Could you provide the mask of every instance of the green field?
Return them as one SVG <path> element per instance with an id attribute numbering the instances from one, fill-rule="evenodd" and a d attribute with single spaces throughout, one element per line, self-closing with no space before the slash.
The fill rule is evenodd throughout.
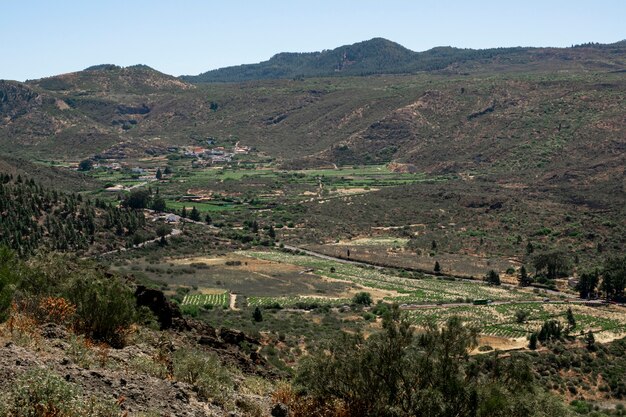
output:
<path id="1" fill-rule="evenodd" d="M 229 304 L 229 293 L 227 292 L 217 294 L 195 294 L 185 295 L 181 304 L 181 306 L 191 305 L 200 306 L 205 306 L 210 305 L 214 307 L 227 307 Z"/>

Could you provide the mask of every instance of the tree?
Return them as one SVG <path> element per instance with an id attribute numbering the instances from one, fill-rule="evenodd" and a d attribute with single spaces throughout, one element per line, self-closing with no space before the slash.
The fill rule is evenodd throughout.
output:
<path id="1" fill-rule="evenodd" d="M 588 350 L 595 350 L 595 337 L 592 331 L 593 330 L 589 330 L 587 334 L 585 335 L 584 339 L 586 346 Z"/>
<path id="2" fill-rule="evenodd" d="M 207 213 L 205 216 L 205 223 L 208 225 L 212 224 L 212 219 L 210 215 L 210 214 Z"/>
<path id="3" fill-rule="evenodd" d="M 93 167 L 93 161 L 89 159 L 86 159 L 79 162 L 78 169 L 80 171 L 90 171 Z"/>
<path id="4" fill-rule="evenodd" d="M 369 292 L 360 292 L 356 294 L 355 294 L 352 300 L 353 303 L 358 305 L 367 306 L 371 305 L 372 304 L 372 300 L 371 295 Z"/>
<path id="5" fill-rule="evenodd" d="M 583 273 L 579 278 L 579 280 L 576 286 L 576 289 L 579 293 L 580 298 L 587 299 L 591 298 L 595 294 L 596 288 L 599 282 L 599 276 L 598 271 L 591 273 Z"/>
<path id="6" fill-rule="evenodd" d="M 268 235 L 272 240 L 276 238 L 276 235 L 275 230 L 271 224 L 268 231 Z"/>
<path id="7" fill-rule="evenodd" d="M 155 177 L 157 180 L 161 180 L 162 179 L 162 175 L 163 175 L 160 168 L 157 168 L 156 174 Z"/>
<path id="8" fill-rule="evenodd" d="M 166 238 L 171 232 L 172 234 L 172 228 L 168 225 L 164 224 L 160 224 L 156 229 L 157 236 L 161 239 L 159 239 L 159 243 L 162 247 L 163 246 L 167 245 L 167 241 Z"/>
<path id="9" fill-rule="evenodd" d="M 295 377 L 296 390 L 305 393 L 305 400 L 327 411 L 329 405 L 338 403 L 342 413 L 322 413 L 312 410 L 306 415 L 332 415 L 396 417 L 421 416 L 438 417 L 461 416 L 484 417 L 488 416 L 531 417 L 542 415 L 569 415 L 563 406 L 558 405 L 533 384 L 533 374 L 528 363 L 518 358 L 495 358 L 482 362 L 467 353 L 477 345 L 477 331 L 463 323 L 459 317 L 450 318 L 441 328 L 430 323 L 424 331 L 417 333 L 396 305 L 383 314 L 383 330 L 366 338 L 361 334 L 351 335 L 347 334 L 302 361 Z"/>
<path id="10" fill-rule="evenodd" d="M 263 321 L 263 317 L 261 309 L 257 306 L 258 307 L 255 307 L 253 314 L 253 320 L 256 322 L 261 322 Z"/>
<path id="11" fill-rule="evenodd" d="M 605 293 L 607 300 L 620 300 L 624 298 L 626 287 L 626 256 L 622 258 L 610 258 L 605 261 L 604 267 L 602 273 L 602 283 L 600 289 Z"/>
<path id="12" fill-rule="evenodd" d="M 567 272 L 568 264 L 568 260 L 565 254 L 561 252 L 551 252 L 547 253 L 536 255 L 534 259 L 534 265 L 538 275 L 539 274 L 546 270 L 546 279 L 553 280 L 563 275 Z"/>
<path id="13" fill-rule="evenodd" d="M 194 221 L 200 221 L 201 218 L 200 213 L 194 205 L 189 215 L 189 218 Z"/>
<path id="14" fill-rule="evenodd" d="M 566 314 L 566 316 L 568 323 L 568 330 L 570 330 L 576 327 L 576 321 L 573 313 L 571 307 L 568 307 Z"/>
<path id="15" fill-rule="evenodd" d="M 526 248 L 526 254 L 529 255 L 533 253 L 534 251 L 534 247 L 531 242 L 528 242 Z"/>
<path id="16" fill-rule="evenodd" d="M 530 335 L 529 340 L 529 349 L 533 350 L 537 350 L 538 336 L 537 332 L 534 332 Z"/>
<path id="17" fill-rule="evenodd" d="M 433 269 L 435 273 L 437 273 L 441 272 L 441 268 L 439 263 L 440 262 L 436 261 L 434 267 L 434 269 Z"/>
<path id="18" fill-rule="evenodd" d="M 561 338 L 562 332 L 562 328 L 560 322 L 553 320 L 547 320 L 542 326 L 538 334 L 538 340 L 543 343 L 552 340 L 557 340 Z"/>
<path id="19" fill-rule="evenodd" d="M 186 207 L 183 206 L 181 210 L 181 216 L 182 218 L 186 218 L 187 216 L 187 212 Z"/>
<path id="20" fill-rule="evenodd" d="M 522 324 L 520 323 L 525 323 L 530 315 L 529 311 L 520 309 L 521 310 L 516 310 L 515 314 L 516 322 Z"/>
<path id="21" fill-rule="evenodd" d="M 431 243 L 431 248 L 434 252 L 437 248 L 437 244 L 435 240 L 434 239 Z"/>
<path id="22" fill-rule="evenodd" d="M 163 172 L 163 174 L 168 175 L 172 173 L 172 171 L 170 167 L 168 166 L 166 166 Z"/>
<path id="23" fill-rule="evenodd" d="M 165 200 L 159 195 L 158 195 L 153 198 L 151 206 L 152 209 L 158 212 L 163 212 L 167 209 Z"/>
<path id="24" fill-rule="evenodd" d="M 524 265 L 522 265 L 520 269 L 519 275 L 518 277 L 519 285 L 523 287 L 529 286 L 532 282 L 532 279 L 528 276 L 527 271 Z"/>
<path id="25" fill-rule="evenodd" d="M 147 207 L 150 200 L 150 194 L 148 190 L 142 189 L 133 189 L 126 197 L 123 202 L 124 206 L 135 209 L 143 209 Z"/>
<path id="26" fill-rule="evenodd" d="M 484 279 L 484 281 L 491 285 L 501 285 L 501 283 L 499 275 L 496 271 L 492 270 L 490 270 L 487 274 Z"/>

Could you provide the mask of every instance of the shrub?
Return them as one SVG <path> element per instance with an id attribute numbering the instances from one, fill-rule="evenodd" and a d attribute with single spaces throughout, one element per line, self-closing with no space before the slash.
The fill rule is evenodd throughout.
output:
<path id="1" fill-rule="evenodd" d="M 360 292 L 356 294 L 355 294 L 352 300 L 353 303 L 359 305 L 368 306 L 372 304 L 372 301 L 371 294 L 367 292 Z"/>
<path id="2" fill-rule="evenodd" d="M 77 330 L 84 333 L 95 340 L 103 341 L 114 347 L 120 347 L 124 345 L 125 337 L 130 325 L 136 321 L 136 302 L 130 289 L 117 278 L 109 279 L 96 276 L 87 276 L 76 279 L 67 291 L 67 299 L 75 305 L 77 320 L 76 326 Z"/>
<path id="3" fill-rule="evenodd" d="M 117 405 L 110 401 L 104 401 L 91 397 L 85 397 L 77 386 L 66 381 L 54 373 L 46 369 L 39 368 L 28 371 L 12 384 L 9 392 L 0 398 L 0 415 L 5 416 L 28 417 L 45 417 L 49 416 L 62 417 L 80 417 L 84 416 L 103 417 L 117 417 L 122 413 Z"/>
<path id="4" fill-rule="evenodd" d="M 228 404 L 232 401 L 233 383 L 230 376 L 215 354 L 193 349 L 181 349 L 174 353 L 173 358 L 173 374 L 176 379 L 192 384 L 198 392 L 199 396 L 207 400 L 211 400 L 219 404 L 224 405 Z"/>

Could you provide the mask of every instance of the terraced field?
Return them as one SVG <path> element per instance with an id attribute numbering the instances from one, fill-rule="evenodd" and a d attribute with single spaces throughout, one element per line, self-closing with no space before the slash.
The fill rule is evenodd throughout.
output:
<path id="1" fill-rule="evenodd" d="M 434 278 L 421 275 L 410 277 L 399 276 L 381 270 L 316 258 L 308 255 L 298 255 L 277 251 L 245 251 L 243 255 L 276 262 L 291 264 L 313 269 L 313 273 L 322 276 L 351 282 L 366 288 L 393 291 L 401 295 L 390 297 L 385 297 L 385 301 L 401 303 L 421 304 L 455 302 L 470 302 L 477 299 L 486 299 L 502 301 L 526 301 L 539 300 L 539 295 L 529 291 L 491 286 L 478 282 Z"/>
<path id="2" fill-rule="evenodd" d="M 604 338 L 626 334 L 626 313 L 613 306 L 592 307 L 563 303 L 554 304 L 534 303 L 522 304 L 497 305 L 489 306 L 463 306 L 423 308 L 408 313 L 410 317 L 416 324 L 421 325 L 431 322 L 442 324 L 449 318 L 453 316 L 460 316 L 470 325 L 479 328 L 482 334 L 510 338 L 527 336 L 540 328 L 545 320 L 554 319 L 561 321 L 565 328 L 567 323 L 565 316 L 568 308 L 572 308 L 576 322 L 576 326 L 570 334 L 579 335 L 591 330 L 599 337 Z M 523 323 L 516 323 L 515 314 L 519 310 L 524 310 L 530 313 L 527 321 Z"/>
<path id="3" fill-rule="evenodd" d="M 223 293 L 215 294 L 197 294 L 185 295 L 181 304 L 181 306 L 192 305 L 201 306 L 205 306 L 210 305 L 214 307 L 227 307 L 229 304 L 229 295 L 228 291 Z"/>
<path id="4" fill-rule="evenodd" d="M 323 304 L 333 306 L 338 306 L 351 303 L 350 299 L 325 298 L 319 297 L 302 297 L 298 296 L 288 297 L 254 297 L 248 297 L 247 300 L 248 306 L 253 307 L 274 307 L 279 306 L 282 308 L 286 308 L 310 305 L 316 305 Z"/>

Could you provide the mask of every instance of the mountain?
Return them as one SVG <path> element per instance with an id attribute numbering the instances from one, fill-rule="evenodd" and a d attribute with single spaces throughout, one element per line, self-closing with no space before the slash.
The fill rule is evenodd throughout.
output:
<path id="1" fill-rule="evenodd" d="M 192 84 L 141 65 L 123 68 L 108 64 L 94 66 L 82 71 L 26 82 L 0 81 L 0 153 L 45 160 L 76 160 L 99 156 L 119 158 L 166 154 L 169 146 L 196 144 L 206 138 L 234 140 L 263 152 L 285 167 L 300 167 L 378 163 L 410 163 L 416 170 L 436 173 L 461 172 L 487 169 L 497 177 L 516 178 L 563 178 L 581 183 L 616 175 L 623 163 L 624 132 L 626 128 L 621 97 L 626 88 L 622 71 L 626 66 L 626 47 L 622 41 L 611 45 L 587 44 L 564 49 L 546 48 L 520 48 L 477 51 L 443 47 L 417 54 L 395 43 L 380 38 L 319 53 L 276 55 L 271 61 L 286 74 L 329 70 L 330 76 L 323 78 L 292 78 L 241 83 L 206 83 Z M 445 69 L 427 73 L 347 76 L 371 71 L 404 72 L 409 67 L 446 64 Z M 240 66 L 241 71 L 259 67 Z M 245 77 L 259 73 L 251 70 Z"/>
<path id="2" fill-rule="evenodd" d="M 596 44 L 589 44 L 568 48 L 498 48 L 479 50 L 448 47 L 438 47 L 422 52 L 414 52 L 398 44 L 382 38 L 375 38 L 370 40 L 319 52 L 303 53 L 280 53 L 261 63 L 229 67 L 213 70 L 194 76 L 181 76 L 182 80 L 193 83 L 226 82 L 237 82 L 254 80 L 308 77 L 347 76 L 381 74 L 392 74 L 440 71 L 471 71 L 483 66 L 494 66 L 504 63 L 514 66 L 519 65 L 540 64 L 545 70 L 556 63 L 569 68 L 573 62 L 585 61 L 585 65 L 601 68 L 606 66 L 620 69 L 624 67 L 624 59 L 614 59 L 605 51 L 623 53 L 626 48 L 623 41 L 608 45 Z"/>

